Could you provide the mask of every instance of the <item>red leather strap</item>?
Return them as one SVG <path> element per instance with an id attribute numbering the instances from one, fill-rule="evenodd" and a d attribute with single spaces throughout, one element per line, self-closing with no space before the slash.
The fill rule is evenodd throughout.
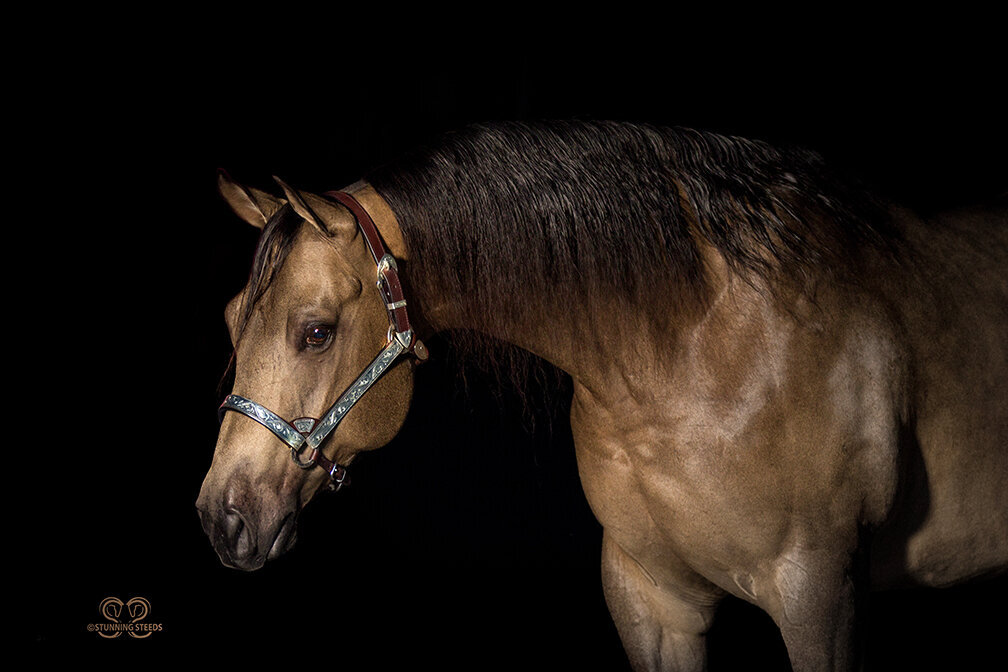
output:
<path id="1" fill-rule="evenodd" d="M 385 247 L 380 234 L 373 220 L 359 202 L 346 192 L 330 191 L 324 195 L 339 202 L 349 209 L 354 216 L 374 258 L 384 282 L 384 287 L 379 286 L 385 299 L 391 322 L 397 332 L 404 333 L 411 330 L 411 326 L 406 309 L 406 301 L 394 260 Z M 387 254 L 392 265 L 383 265 L 382 260 Z"/>
<path id="2" fill-rule="evenodd" d="M 324 195 L 338 201 L 351 211 L 367 241 L 374 258 L 377 265 L 387 252 L 379 232 L 371 217 L 358 202 L 349 193 L 338 191 L 328 191 Z"/>
<path id="3" fill-rule="evenodd" d="M 346 468 L 339 464 L 325 457 L 325 456 L 319 448 L 313 448 L 309 461 L 322 468 L 329 474 L 331 481 L 330 488 L 336 492 L 344 485 L 349 484 L 349 477 Z"/>

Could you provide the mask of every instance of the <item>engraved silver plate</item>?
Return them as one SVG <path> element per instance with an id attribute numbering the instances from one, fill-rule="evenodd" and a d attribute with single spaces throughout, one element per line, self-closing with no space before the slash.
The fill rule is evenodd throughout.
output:
<path id="1" fill-rule="evenodd" d="M 228 395 L 221 406 L 220 411 L 232 410 L 242 413 L 268 428 L 298 454 L 306 444 L 312 448 L 318 448 L 325 439 L 338 425 L 349 411 L 392 364 L 400 356 L 407 351 L 403 341 L 409 342 L 412 332 L 408 332 L 403 339 L 393 338 L 357 379 L 339 398 L 319 421 L 306 417 L 295 419 L 292 425 L 262 405 L 236 394 Z M 314 425 L 314 429 L 306 438 L 301 432 L 310 431 Z"/>
<path id="2" fill-rule="evenodd" d="M 291 423 L 296 430 L 301 433 L 304 434 L 311 432 L 317 422 L 315 419 L 307 417 L 294 419 Z"/>
<path id="3" fill-rule="evenodd" d="M 398 339 L 392 339 L 382 351 L 333 405 L 321 419 L 315 429 L 307 438 L 307 444 L 313 448 L 317 448 L 331 432 L 335 429 L 349 410 L 406 349 Z"/>

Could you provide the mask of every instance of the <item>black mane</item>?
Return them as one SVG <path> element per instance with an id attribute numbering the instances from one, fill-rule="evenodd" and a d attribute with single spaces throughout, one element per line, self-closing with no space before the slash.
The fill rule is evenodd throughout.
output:
<path id="1" fill-rule="evenodd" d="M 712 245 L 742 277 L 766 279 L 771 287 L 786 282 L 801 289 L 824 274 L 856 276 L 862 249 L 887 247 L 897 237 L 879 207 L 865 190 L 831 172 L 817 154 L 802 149 L 773 147 L 765 143 L 684 129 L 624 123 L 570 121 L 469 126 L 366 176 L 396 214 L 411 255 L 411 268 L 423 274 L 426 290 L 471 302 L 473 310 L 492 305 L 514 320 L 531 293 L 562 292 L 583 303 L 599 296 L 623 298 L 636 306 L 674 306 L 676 298 L 702 299 L 706 288 L 699 241 Z M 429 297 L 415 296 L 420 305 Z"/>

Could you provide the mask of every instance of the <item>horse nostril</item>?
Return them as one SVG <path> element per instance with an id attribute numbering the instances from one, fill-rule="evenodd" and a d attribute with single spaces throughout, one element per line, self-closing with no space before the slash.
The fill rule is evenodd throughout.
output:
<path id="1" fill-rule="evenodd" d="M 250 557 L 255 552 L 255 546 L 250 529 L 241 511 L 232 504 L 224 508 L 223 530 L 224 537 L 234 559 L 242 559 Z"/>
<path id="2" fill-rule="evenodd" d="M 244 520 L 239 512 L 234 509 L 226 509 L 224 513 L 224 530 L 225 534 L 228 539 L 234 539 L 241 531 L 244 526 Z"/>

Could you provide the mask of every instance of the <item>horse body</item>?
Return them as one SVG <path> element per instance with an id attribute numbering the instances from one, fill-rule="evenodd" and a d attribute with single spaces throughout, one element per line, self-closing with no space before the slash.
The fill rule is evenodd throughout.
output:
<path id="1" fill-rule="evenodd" d="M 358 184 L 352 189 L 374 218 L 397 257 L 406 260 L 409 295 L 421 297 L 418 320 L 424 331 L 482 330 L 554 362 L 573 378 L 571 424 L 581 479 L 588 502 L 604 529 L 602 571 L 606 600 L 635 669 L 703 669 L 706 659 L 704 638 L 719 600 L 729 593 L 762 607 L 779 625 L 795 670 L 848 669 L 857 662 L 857 594 L 868 587 L 906 582 L 941 586 L 1008 566 L 1008 420 L 1003 403 L 1008 397 L 1008 223 L 1003 212 L 971 213 L 929 225 L 903 209 L 890 213 L 910 254 L 904 262 L 870 249 L 857 282 L 834 282 L 827 272 L 815 274 L 799 289 L 780 290 L 768 275 L 742 274 L 725 248 L 701 239 L 696 249 L 707 287 L 705 301 L 685 302 L 668 290 L 662 331 L 629 297 L 597 292 L 573 309 L 567 293 L 527 291 L 495 296 L 478 285 L 452 292 L 422 256 L 425 248 L 453 242 L 419 238 L 401 221 L 407 207 L 382 185 Z M 290 418 L 334 395 L 353 378 L 334 364 L 308 364 L 296 347 L 307 305 L 346 334 L 333 350 L 359 367 L 378 346 L 350 327 L 378 320 L 352 278 L 367 264 L 345 209 L 285 187 L 287 199 L 307 222 L 292 248 L 311 247 L 312 263 L 287 262 L 259 307 L 251 306 L 253 333 L 243 338 L 232 313 L 242 389 L 274 389 L 272 402 Z M 236 495 L 255 460 L 226 459 L 240 442 L 253 448 L 278 483 L 296 494 L 295 513 L 323 482 L 287 464 L 267 433 L 241 417 L 226 421 L 198 505 L 223 560 L 256 545 L 233 531 L 255 526 L 247 511 L 234 521 Z M 411 381 L 399 366 L 379 386 L 331 451 L 345 459 L 386 442 L 401 423 Z M 232 205 L 264 224 L 280 201 L 224 185 Z M 270 347 L 289 350 L 292 364 L 256 354 Z M 278 549 L 275 530 L 258 542 L 273 555 Z M 317 268 L 334 269 L 328 282 L 309 279 Z M 381 406 L 395 409 L 395 420 L 381 421 Z M 310 372 L 321 365 L 328 373 L 320 380 Z M 339 240 L 327 248 L 320 238 Z"/>

